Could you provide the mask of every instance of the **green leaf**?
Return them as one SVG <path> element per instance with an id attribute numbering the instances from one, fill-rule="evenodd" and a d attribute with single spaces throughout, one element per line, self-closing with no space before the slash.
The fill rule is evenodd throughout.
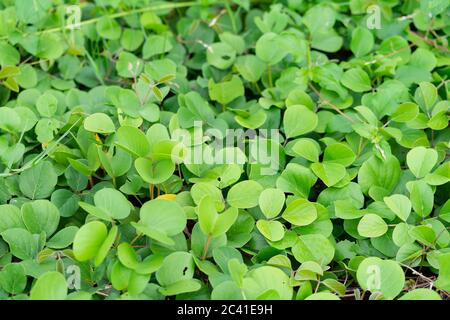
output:
<path id="1" fill-rule="evenodd" d="M 137 78 L 142 71 L 144 66 L 141 60 L 134 55 L 130 53 L 126 52 L 121 52 L 118 59 L 116 63 L 116 68 L 119 75 L 126 78 Z"/>
<path id="2" fill-rule="evenodd" d="M 161 199 L 157 199 L 146 202 L 140 210 L 140 223 L 148 227 L 163 233 L 168 236 L 173 236 L 183 231 L 187 223 L 186 215 L 181 206 L 176 201 Z"/>
<path id="3" fill-rule="evenodd" d="M 119 245 L 117 249 L 117 253 L 119 260 L 121 264 L 128 268 L 132 269 L 136 268 L 138 264 L 140 259 L 132 247 L 129 243 L 124 242 Z"/>
<path id="4" fill-rule="evenodd" d="M 302 263 L 309 261 L 313 261 L 318 263 L 323 266 L 329 264 L 333 259 L 335 250 L 332 244 L 327 238 L 320 234 L 308 234 L 299 236 L 297 241 L 292 248 L 292 252 L 296 260 Z"/>
<path id="5" fill-rule="evenodd" d="M 413 228 L 409 229 L 409 236 L 415 240 L 427 246 L 433 246 L 433 244 L 436 239 L 436 234 L 432 228 L 428 226 L 422 225 L 418 225 L 420 226 L 414 226 Z"/>
<path id="6" fill-rule="evenodd" d="M 264 62 L 260 60 L 257 56 L 251 55 L 245 55 L 237 57 L 235 62 L 235 66 L 238 71 L 244 79 L 250 82 L 257 82 L 261 77 L 266 66 Z"/>
<path id="7" fill-rule="evenodd" d="M 105 225 L 101 222 L 97 221 L 92 221 L 82 226 L 78 231 L 75 236 L 73 243 L 73 253 L 77 260 L 82 261 L 86 261 L 96 256 L 101 246 L 107 237 L 107 229 Z"/>
<path id="8" fill-rule="evenodd" d="M 40 276 L 32 288 L 30 292 L 30 296 L 31 300 L 65 300 L 67 296 L 68 288 L 66 280 L 62 274 L 55 271 L 45 272 L 42 276 Z"/>
<path id="9" fill-rule="evenodd" d="M 46 117 L 51 117 L 56 113 L 58 106 L 57 107 L 58 101 L 55 97 L 55 96 L 49 93 L 44 93 L 44 94 L 40 96 L 37 100 L 36 105 L 36 107 L 41 116 Z"/>
<path id="10" fill-rule="evenodd" d="M 417 178 L 421 178 L 430 172 L 436 163 L 438 158 L 437 152 L 433 149 L 422 147 L 415 147 L 409 151 L 406 158 L 406 162 L 408 166 L 411 171 Z"/>
<path id="11" fill-rule="evenodd" d="M 315 175 L 309 169 L 298 164 L 293 163 L 289 163 L 283 171 L 278 179 L 276 183 L 278 188 L 282 190 L 287 193 L 293 193 L 301 197 L 307 198 L 309 194 L 311 188 L 315 183 L 317 179 Z"/>
<path id="12" fill-rule="evenodd" d="M 21 213 L 20 209 L 13 205 L 7 204 L 3 205 L 0 205 L 0 233 L 9 229 L 16 228 L 20 228 L 24 229 L 26 228 L 23 222 Z"/>
<path id="13" fill-rule="evenodd" d="M 284 39 L 280 35 L 270 32 L 264 34 L 260 37 L 256 43 L 256 56 L 264 62 L 270 65 L 273 65 L 281 61 L 288 53 L 286 49 L 287 47 Z"/>
<path id="14" fill-rule="evenodd" d="M 384 197 L 384 201 L 386 204 L 401 220 L 406 221 L 409 216 L 411 212 L 411 208 L 412 208 L 411 202 L 406 196 L 398 194 L 393 195 L 388 197 Z"/>
<path id="15" fill-rule="evenodd" d="M 19 183 L 20 191 L 26 196 L 31 199 L 43 199 L 49 197 L 53 191 L 57 183 L 57 175 L 52 164 L 47 161 L 42 161 L 20 174 L 19 179 Z"/>
<path id="16" fill-rule="evenodd" d="M 116 20 L 107 16 L 103 16 L 96 24 L 96 30 L 99 35 L 103 38 L 110 40 L 116 40 L 120 38 L 121 34 L 121 30 L 120 26 Z"/>
<path id="17" fill-rule="evenodd" d="M 419 180 L 421 181 L 411 181 L 406 184 L 406 186 L 410 194 L 410 198 L 414 211 L 418 213 L 420 216 L 424 217 L 428 216 L 431 212 L 433 208 L 434 200 L 434 195 L 432 190 L 430 186 L 425 183 L 426 182 Z"/>
<path id="18" fill-rule="evenodd" d="M 387 232 L 388 227 L 384 220 L 379 216 L 375 214 L 370 213 L 364 215 L 359 222 L 357 229 L 359 234 L 364 237 L 375 238 L 381 236 Z"/>
<path id="19" fill-rule="evenodd" d="M 337 163 L 330 163 L 314 163 L 310 166 L 315 175 L 321 179 L 326 185 L 330 187 L 336 184 L 345 177 L 346 173 L 345 167 L 341 164 Z"/>
<path id="20" fill-rule="evenodd" d="M 211 99 L 218 102 L 223 105 L 226 105 L 234 100 L 239 97 L 244 95 L 244 87 L 241 79 L 237 76 L 233 75 L 230 80 L 217 83 L 216 84 L 212 78 L 208 83 L 209 95 Z"/>
<path id="21" fill-rule="evenodd" d="M 314 162 L 318 162 L 319 160 L 319 155 L 321 151 L 320 147 L 316 141 L 312 139 L 306 138 L 301 138 L 296 140 L 292 147 L 292 151 L 297 155 L 302 157 L 309 161 Z"/>
<path id="22" fill-rule="evenodd" d="M 364 56 L 369 53 L 372 49 L 374 45 L 374 38 L 372 34 L 368 29 L 362 27 L 358 27 L 353 30 L 352 35 L 350 46 L 351 51 L 353 52 L 356 57 L 360 57 Z"/>
<path id="23" fill-rule="evenodd" d="M 340 300 L 340 298 L 334 294 L 327 292 L 318 292 L 320 293 L 315 293 L 305 298 L 305 300 Z"/>
<path id="24" fill-rule="evenodd" d="M 16 295 L 24 291 L 27 284 L 27 278 L 25 274 L 25 271 L 22 265 L 15 263 L 11 264 L 6 264 L 0 272 L 0 287 L 5 291 L 11 294 Z"/>
<path id="25" fill-rule="evenodd" d="M 218 214 L 216 210 L 216 205 L 213 200 L 210 196 L 204 196 L 200 202 L 198 208 L 198 217 L 200 226 L 202 230 L 206 235 L 210 235 L 216 237 L 223 234 L 227 232 L 237 219 L 238 214 L 238 210 L 232 207 L 225 210 L 222 214 Z"/>
<path id="26" fill-rule="evenodd" d="M 148 59 L 156 55 L 162 54 L 168 52 L 172 50 L 173 46 L 170 40 L 166 34 L 165 36 L 159 35 L 149 35 L 146 40 L 143 47 L 142 51 L 142 55 L 144 59 Z"/>
<path id="27" fill-rule="evenodd" d="M 419 112 L 419 107 L 414 103 L 410 102 L 406 102 L 401 104 L 400 104 L 395 111 L 391 116 L 391 119 L 396 122 L 408 122 L 413 120 L 418 116 Z"/>
<path id="28" fill-rule="evenodd" d="M 358 171 L 358 181 L 364 193 L 369 194 L 373 199 L 382 201 L 383 197 L 390 195 L 393 190 L 399 181 L 401 169 L 398 159 L 393 156 L 388 156 L 385 161 L 382 160 L 374 156 L 365 161 Z"/>
<path id="29" fill-rule="evenodd" d="M 317 212 L 316 208 L 314 204 L 309 202 L 302 199 L 300 199 L 290 202 L 286 209 L 282 215 L 283 219 L 294 225 L 299 226 L 304 226 L 309 225 L 314 222 L 317 218 Z"/>
<path id="30" fill-rule="evenodd" d="M 352 149 L 348 145 L 341 143 L 335 143 L 326 147 L 324 153 L 323 161 L 329 163 L 337 163 L 342 165 L 346 167 L 351 165 L 355 160 L 356 156 Z"/>
<path id="31" fill-rule="evenodd" d="M 384 299 L 394 299 L 403 289 L 405 282 L 405 276 L 402 269 L 397 262 L 390 260 L 382 260 L 377 257 L 370 257 L 363 260 L 359 265 L 357 272 L 357 279 L 359 284 L 364 290 L 368 290 L 372 292 L 382 292 Z"/>
<path id="32" fill-rule="evenodd" d="M 150 150 L 150 146 L 148 141 L 144 133 L 138 129 L 133 127 L 127 126 L 123 126 L 118 129 L 116 134 L 117 138 L 116 144 L 123 149 L 128 152 L 135 157 L 144 157 L 149 154 Z"/>
<path id="33" fill-rule="evenodd" d="M 243 281 L 243 289 L 246 298 L 252 300 L 257 299 L 269 291 L 273 291 L 274 293 L 273 298 L 281 300 L 287 300 L 292 299 L 293 291 L 292 287 L 289 284 L 289 277 L 284 272 L 277 268 L 269 266 L 261 266 L 263 267 L 256 268 L 249 272 Z"/>
<path id="34" fill-rule="evenodd" d="M 163 262 L 162 265 L 156 273 L 156 278 L 159 284 L 165 287 L 176 283 L 179 281 L 192 279 L 194 272 L 195 266 L 194 261 L 191 254 L 186 252 L 173 252 L 166 257 Z"/>
<path id="35" fill-rule="evenodd" d="M 94 266 L 98 266 L 103 262 L 107 255 L 111 247 L 116 240 L 116 239 L 118 232 L 118 228 L 115 224 L 110 230 L 106 238 L 100 246 L 95 256 L 94 265 Z"/>
<path id="36" fill-rule="evenodd" d="M 106 188 L 99 191 L 95 193 L 94 200 L 95 206 L 83 202 L 79 202 L 79 204 L 84 210 L 100 219 L 108 221 L 112 221 L 112 219 L 125 219 L 129 215 L 132 208 L 131 205 L 126 198 L 122 193 L 114 189 Z"/>
<path id="37" fill-rule="evenodd" d="M 69 226 L 63 229 L 62 229 L 56 233 L 53 237 L 49 239 L 46 245 L 50 248 L 57 249 L 63 249 L 67 247 L 71 244 L 72 244 L 76 234 L 78 232 L 79 228 L 75 226 Z"/>
<path id="38" fill-rule="evenodd" d="M 106 134 L 115 132 L 116 130 L 115 126 L 110 117 L 107 115 L 103 113 L 94 113 L 86 118 L 84 122 L 84 128 L 88 131 L 96 133 Z"/>
<path id="39" fill-rule="evenodd" d="M 420 82 L 418 87 L 415 93 L 415 99 L 419 104 L 422 108 L 424 110 L 431 110 L 437 100 L 438 95 L 436 87 L 432 84 L 428 82 Z"/>
<path id="40" fill-rule="evenodd" d="M 401 300 L 442 300 L 442 299 L 438 293 L 430 289 L 424 288 L 419 288 L 410 291 L 405 294 L 398 299 Z"/>
<path id="41" fill-rule="evenodd" d="M 24 223 L 29 231 L 34 234 L 39 234 L 44 231 L 48 239 L 57 229 L 60 219 L 60 214 L 58 208 L 48 200 L 35 200 L 37 201 L 30 202 L 23 204 L 21 209 L 22 217 Z"/>
<path id="42" fill-rule="evenodd" d="M 207 62 L 211 65 L 219 69 L 227 69 L 233 64 L 236 57 L 236 52 L 233 47 L 226 43 L 218 42 L 220 43 L 215 43 L 210 46 L 207 51 Z"/>
<path id="43" fill-rule="evenodd" d="M 295 105 L 287 108 L 284 115 L 283 121 L 284 129 L 286 134 L 288 138 L 294 137 L 305 134 L 314 130 L 318 124 L 318 118 L 316 114 L 312 111 L 306 107 L 302 105 Z"/>
<path id="44" fill-rule="evenodd" d="M 12 228 L 0 233 L 4 241 L 8 243 L 11 253 L 18 258 L 23 260 L 34 259 L 36 256 L 40 248 L 38 241 L 30 232 L 24 229 L 20 228 Z"/>
<path id="45" fill-rule="evenodd" d="M 266 112 L 263 110 L 258 110 L 257 112 L 253 113 L 252 113 L 247 117 L 239 116 L 235 116 L 235 119 L 237 123 L 246 128 L 255 129 L 263 125 L 265 122 L 267 118 Z"/>
<path id="46" fill-rule="evenodd" d="M 304 23 L 312 34 L 318 31 L 323 29 L 332 28 L 335 23 L 336 18 L 336 14 L 332 7 L 325 5 L 315 5 L 308 10 L 305 14 L 303 23 Z"/>
<path id="47" fill-rule="evenodd" d="M 285 196 L 284 192 L 279 189 L 273 188 L 269 188 L 262 191 L 259 196 L 258 202 L 261 210 L 267 219 L 271 219 L 277 216 L 281 211 L 283 207 L 285 200 Z"/>
<path id="48" fill-rule="evenodd" d="M 199 280 L 195 279 L 184 279 L 186 280 L 181 280 L 160 289 L 161 294 L 165 295 L 166 296 L 171 296 L 180 294 L 184 293 L 193 292 L 200 290 L 201 286 L 201 282 Z"/>
<path id="49" fill-rule="evenodd" d="M 18 50 L 11 45 L 6 42 L 0 42 L 0 64 L 1 66 L 14 65 L 18 64 L 20 61 L 20 54 Z"/>
<path id="50" fill-rule="evenodd" d="M 151 160 L 144 158 L 139 158 L 135 160 L 135 167 L 137 171 L 144 181 L 148 183 L 155 184 L 160 184 L 168 180 L 173 174 L 175 170 L 175 164 L 170 160 L 163 160 L 155 162 Z"/>
<path id="51" fill-rule="evenodd" d="M 136 32 L 136 30 L 128 28 L 123 29 L 123 30 L 120 42 L 123 48 L 129 51 L 133 51 L 139 48 L 142 43 L 143 43 L 144 39 L 144 35 L 140 32 Z"/>
<path id="52" fill-rule="evenodd" d="M 354 68 L 349 70 L 344 73 L 341 79 L 342 84 L 348 88 L 356 92 L 363 92 L 371 90 L 371 86 L 370 79 L 366 72 L 361 69 L 357 68 Z"/>
<path id="53" fill-rule="evenodd" d="M 439 274 L 438 278 L 435 283 L 437 288 L 439 289 L 448 291 L 450 287 L 450 253 L 443 253 L 438 256 L 439 265 Z"/>
<path id="54" fill-rule="evenodd" d="M 256 224 L 257 227 L 259 231 L 266 238 L 271 241 L 277 241 L 281 240 L 284 236 L 285 232 L 285 230 L 282 224 L 278 221 L 258 220 Z"/>
<path id="55" fill-rule="evenodd" d="M 227 202 L 232 206 L 236 208 L 251 208 L 257 206 L 259 201 L 259 197 L 262 191 L 263 191 L 263 187 L 256 181 L 249 180 L 247 181 L 243 181 L 236 184 L 230 189 L 227 195 Z"/>

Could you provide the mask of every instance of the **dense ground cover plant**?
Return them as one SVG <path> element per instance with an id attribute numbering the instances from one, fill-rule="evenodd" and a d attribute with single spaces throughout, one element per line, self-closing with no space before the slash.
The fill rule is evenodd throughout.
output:
<path id="1" fill-rule="evenodd" d="M 0 0 L 0 299 L 438 299 L 450 297 L 450 163 L 448 159 L 450 132 L 448 128 L 450 59 L 448 45 L 449 0 L 254 1 L 240 0 L 178 2 L 174 1 L 116 0 L 77 1 L 51 0 Z M 228 132 L 246 132 L 241 140 L 220 148 L 221 137 Z"/>

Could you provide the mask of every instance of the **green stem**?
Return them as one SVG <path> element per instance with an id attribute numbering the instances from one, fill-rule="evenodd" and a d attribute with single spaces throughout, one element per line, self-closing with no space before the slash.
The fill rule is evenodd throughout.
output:
<path id="1" fill-rule="evenodd" d="M 209 234 L 205 244 L 204 247 L 203 255 L 202 256 L 202 260 L 205 260 L 207 256 L 209 249 L 210 244 L 212 239 L 212 235 L 210 234 Z"/>
<path id="2" fill-rule="evenodd" d="M 268 80 L 270 88 L 273 88 L 272 70 L 272 68 L 270 64 L 268 67 Z"/>
<path id="3" fill-rule="evenodd" d="M 152 184 L 149 185 L 150 193 L 150 199 L 153 200 L 154 198 L 154 185 Z"/>
<path id="4" fill-rule="evenodd" d="M 237 28 L 235 18 L 229 3 L 228 0 L 225 4 L 226 9 L 231 21 L 232 28 L 234 33 L 237 34 Z"/>
<path id="5" fill-rule="evenodd" d="M 101 75 L 98 67 L 92 56 L 89 53 L 87 49 L 86 51 L 86 55 L 94 71 L 96 77 L 99 82 L 103 85 L 105 85 L 102 75 Z"/>
<path id="6" fill-rule="evenodd" d="M 261 94 L 262 93 L 260 88 L 257 82 L 254 82 L 254 85 L 258 93 Z"/>
<path id="7" fill-rule="evenodd" d="M 143 235 L 140 233 L 138 234 L 134 237 L 130 243 L 131 246 Z"/>

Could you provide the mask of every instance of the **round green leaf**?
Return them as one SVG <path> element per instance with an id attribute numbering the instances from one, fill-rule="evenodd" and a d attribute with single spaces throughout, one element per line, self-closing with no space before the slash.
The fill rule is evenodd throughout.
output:
<path id="1" fill-rule="evenodd" d="M 363 216 L 359 222 L 357 228 L 359 234 L 364 237 L 375 238 L 381 236 L 387 232 L 388 227 L 385 221 L 378 215 L 369 213 Z"/>
<path id="2" fill-rule="evenodd" d="M 65 300 L 67 296 L 68 288 L 66 280 L 62 274 L 58 272 L 54 271 L 50 271 L 45 273 L 41 276 L 38 279 L 31 290 L 30 295 L 31 300 Z"/>
<path id="3" fill-rule="evenodd" d="M 294 225 L 299 226 L 305 226 L 310 224 L 314 222 L 317 218 L 317 213 L 316 206 L 312 203 L 309 202 L 302 199 L 297 200 L 293 201 L 288 205 L 286 209 L 283 213 L 282 216 L 285 220 Z"/>
<path id="4" fill-rule="evenodd" d="M 96 30 L 99 35 L 103 38 L 110 40 L 116 40 L 120 38 L 121 34 L 121 28 L 117 21 L 114 19 L 107 16 L 104 16 L 97 22 L 96 26 Z"/>
<path id="5" fill-rule="evenodd" d="M 148 183 L 155 184 L 160 184 L 168 180 L 173 174 L 175 170 L 175 164 L 170 160 L 162 160 L 154 162 L 154 161 L 144 158 L 138 158 L 135 162 L 135 167 L 137 171 L 144 181 Z"/>
<path id="6" fill-rule="evenodd" d="M 78 231 L 75 236 L 73 243 L 73 252 L 76 259 L 80 261 L 86 261 L 96 256 L 100 248 L 107 237 L 107 230 L 106 225 L 99 221 L 92 221 L 82 226 Z"/>
<path id="7" fill-rule="evenodd" d="M 54 204 L 47 200 L 38 200 L 26 203 L 21 207 L 22 218 L 27 228 L 31 233 L 35 234 L 39 234 L 42 232 L 46 233 L 47 238 L 51 236 L 57 229 L 60 219 L 60 214 L 58 208 Z"/>
<path id="8" fill-rule="evenodd" d="M 292 287 L 289 284 L 289 277 L 281 270 L 277 268 L 269 266 L 264 266 L 251 270 L 244 279 L 242 288 L 247 299 L 253 300 L 263 296 L 268 293 L 270 293 L 271 298 L 281 300 L 287 300 L 292 299 L 293 291 Z"/>
<path id="9" fill-rule="evenodd" d="M 409 216 L 411 212 L 411 206 L 412 208 L 411 202 L 406 196 L 398 194 L 397 194 L 387 197 L 383 198 L 385 203 L 398 217 L 404 221 L 406 221 Z"/>
<path id="10" fill-rule="evenodd" d="M 358 27 L 353 30 L 352 35 L 350 46 L 351 51 L 353 52 L 356 57 L 361 57 L 365 55 L 371 51 L 373 47 L 374 43 L 374 38 L 371 31 L 362 27 Z"/>
<path id="11" fill-rule="evenodd" d="M 325 162 L 327 163 L 314 163 L 310 166 L 315 175 L 321 179 L 326 185 L 330 187 L 336 184 L 340 181 L 345 177 L 346 173 L 345 167 L 339 163 L 335 163 L 331 162 L 331 163 Z"/>
<path id="12" fill-rule="evenodd" d="M 254 207 L 258 205 L 259 197 L 262 191 L 263 191 L 263 187 L 256 181 L 249 180 L 247 181 L 243 181 L 236 184 L 230 189 L 227 195 L 227 201 L 229 205 L 238 208 L 250 208 Z"/>
<path id="13" fill-rule="evenodd" d="M 261 36 L 256 43 L 256 53 L 257 57 L 268 64 L 273 65 L 279 62 L 288 54 L 285 43 L 284 39 L 279 35 L 275 33 L 269 32 Z"/>
<path id="14" fill-rule="evenodd" d="M 144 133 L 138 129 L 134 127 L 126 126 L 121 126 L 117 131 L 117 139 L 116 144 L 132 155 L 136 157 L 145 157 L 150 151 L 150 146 L 148 141 Z"/>
<path id="15" fill-rule="evenodd" d="M 173 236 L 183 231 L 187 223 L 186 215 L 181 206 L 176 201 L 161 199 L 157 199 L 146 202 L 141 208 L 140 213 L 141 223 L 153 229 L 160 231 L 169 236 Z"/>
<path id="16" fill-rule="evenodd" d="M 322 265 L 326 265 L 330 263 L 333 259 L 335 250 L 333 246 L 329 240 L 324 236 L 320 234 L 307 234 L 299 237 L 296 243 L 292 248 L 292 252 L 296 260 L 302 263 L 309 261 L 314 261 Z"/>
<path id="17" fill-rule="evenodd" d="M 284 236 L 285 232 L 285 230 L 282 224 L 278 221 L 258 220 L 256 224 L 256 225 L 258 229 L 264 237 L 271 241 L 277 241 L 281 240 Z"/>
<path id="18" fill-rule="evenodd" d="M 94 113 L 86 118 L 84 122 L 84 127 L 87 131 L 104 134 L 112 133 L 116 131 L 115 125 L 114 124 L 109 116 L 103 113 Z"/>
<path id="19" fill-rule="evenodd" d="M 366 72 L 361 69 L 357 68 L 353 68 L 345 72 L 341 80 L 342 84 L 348 88 L 356 92 L 363 92 L 371 90 L 371 86 L 370 79 Z"/>
<path id="20" fill-rule="evenodd" d="M 105 212 L 109 216 L 114 219 L 125 219 L 129 215 L 132 208 L 130 203 L 127 199 L 121 192 L 111 188 L 104 188 L 97 192 L 94 197 L 94 202 L 97 207 Z"/>
<path id="21" fill-rule="evenodd" d="M 21 293 L 25 289 L 27 282 L 27 278 L 25 274 L 25 271 L 22 265 L 15 263 L 10 264 L 6 264 L 0 272 L 0 288 L 9 293 L 15 295 Z"/>
<path id="22" fill-rule="evenodd" d="M 297 155 L 302 157 L 312 162 L 318 162 L 320 153 L 321 151 L 320 146 L 315 140 L 307 138 L 300 138 L 302 139 L 295 140 L 295 142 L 292 147 L 292 151 Z"/>
<path id="23" fill-rule="evenodd" d="M 207 51 L 207 62 L 211 65 L 219 69 L 226 69 L 233 64 L 236 57 L 236 51 L 231 46 L 226 43 L 219 42 L 221 43 L 215 43 L 210 46 Z"/>
<path id="24" fill-rule="evenodd" d="M 258 201 L 261 210 L 267 219 L 271 219 L 277 216 L 281 211 L 283 207 L 285 200 L 285 195 L 283 191 L 279 189 L 271 188 L 267 188 L 269 189 L 265 189 L 260 193 Z"/>
<path id="25" fill-rule="evenodd" d="M 406 162 L 408 166 L 411 171 L 417 178 L 421 178 L 430 172 L 436 163 L 438 158 L 437 152 L 433 149 L 422 147 L 416 147 L 409 151 L 406 158 Z"/>
<path id="26" fill-rule="evenodd" d="M 424 288 L 419 288 L 408 292 L 399 298 L 399 300 L 442 300 L 441 296 L 436 292 L 430 289 Z"/>
<path id="27" fill-rule="evenodd" d="M 295 137 L 310 132 L 314 130 L 318 124 L 318 119 L 317 114 L 312 111 L 308 108 L 302 105 L 294 105 L 287 108 L 284 115 L 283 122 L 285 132 L 288 138 Z"/>
<path id="28" fill-rule="evenodd" d="M 53 166 L 50 162 L 46 161 L 41 161 L 36 165 L 29 169 L 24 171 L 19 178 L 19 186 L 22 193 L 26 196 L 31 199 L 43 199 L 49 197 L 53 191 L 57 183 L 58 178 Z"/>
<path id="29" fill-rule="evenodd" d="M 404 286 L 405 282 L 405 276 L 403 271 L 397 262 L 390 260 L 383 260 L 377 257 L 370 257 L 363 260 L 358 267 L 357 272 L 357 279 L 359 284 L 364 290 L 368 290 L 372 292 L 382 292 L 384 299 L 393 299 L 400 293 Z"/>

